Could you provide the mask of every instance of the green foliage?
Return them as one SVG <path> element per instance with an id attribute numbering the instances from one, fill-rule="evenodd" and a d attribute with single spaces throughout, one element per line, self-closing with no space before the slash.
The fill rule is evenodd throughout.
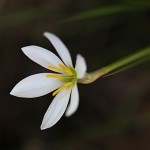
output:
<path id="1" fill-rule="evenodd" d="M 121 4 L 122 5 L 118 4 L 120 5 L 116 4 L 118 5 L 113 5 L 107 6 L 96 8 L 82 12 L 76 14 L 65 20 L 66 21 L 76 21 L 85 19 L 89 19 L 97 17 L 101 17 L 102 16 L 115 14 L 120 13 L 125 13 L 135 11 L 139 11 L 149 9 L 149 5 L 144 4 L 144 5 L 141 6 L 141 5 Z"/>

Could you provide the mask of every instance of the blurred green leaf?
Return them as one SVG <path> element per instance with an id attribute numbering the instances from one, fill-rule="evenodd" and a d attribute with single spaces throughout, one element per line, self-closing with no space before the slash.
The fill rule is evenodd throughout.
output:
<path id="1" fill-rule="evenodd" d="M 64 20 L 65 22 L 68 21 L 74 21 L 78 20 L 89 19 L 102 16 L 107 15 L 115 14 L 117 13 L 121 13 L 133 11 L 149 9 L 150 6 L 145 4 L 146 5 L 130 5 L 127 4 L 123 5 L 114 5 L 102 7 L 97 8 L 89 10 L 76 14 L 75 15 L 68 18 L 69 19 Z"/>

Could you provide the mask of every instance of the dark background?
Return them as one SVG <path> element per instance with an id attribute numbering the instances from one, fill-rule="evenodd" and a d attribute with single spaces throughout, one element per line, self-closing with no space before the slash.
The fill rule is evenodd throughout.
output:
<path id="1" fill-rule="evenodd" d="M 149 46 L 150 42 L 150 1 L 148 0 L 92 0 L 13 0 L 0 0 L 0 67 L 1 71 L 0 76 L 0 150 L 93 150 L 150 150 L 150 77 L 149 62 L 140 65 L 136 67 L 118 74 L 106 78 L 102 78 L 91 84 L 87 85 L 79 85 L 80 99 L 80 104 L 76 113 L 72 116 L 68 118 L 62 117 L 60 121 L 53 127 L 43 131 L 40 130 L 41 122 L 46 111 L 53 98 L 51 94 L 41 97 L 33 99 L 26 99 L 13 97 L 9 94 L 13 87 L 22 79 L 32 74 L 46 71 L 47 70 L 31 61 L 22 52 L 20 48 L 29 45 L 37 45 L 48 49 L 56 53 L 51 44 L 42 35 L 44 31 L 48 31 L 57 35 L 62 39 L 69 49 L 74 62 L 78 53 L 81 53 L 86 59 L 88 68 L 88 72 L 101 68 L 117 60 Z M 106 13 L 76 20 L 67 20 L 76 14 L 98 8 L 106 9 L 106 12 L 115 7 L 119 5 L 121 10 L 123 5 L 131 9 L 115 13 Z"/>

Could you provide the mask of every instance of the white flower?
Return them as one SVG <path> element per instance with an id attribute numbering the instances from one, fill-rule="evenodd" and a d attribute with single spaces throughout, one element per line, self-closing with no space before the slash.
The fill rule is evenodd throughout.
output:
<path id="1" fill-rule="evenodd" d="M 60 57 L 61 57 L 62 61 L 54 54 L 51 52 L 43 48 L 36 46 L 31 46 L 23 47 L 22 50 L 26 56 L 27 56 L 32 60 L 42 66 L 57 73 L 41 73 L 33 75 L 30 76 L 24 79 L 17 84 L 10 93 L 10 94 L 18 97 L 31 98 L 42 96 L 51 92 L 54 91 L 52 95 L 55 96 L 47 111 L 44 116 L 41 127 L 42 130 L 50 127 L 57 123 L 64 113 L 66 109 L 66 111 L 65 115 L 68 116 L 72 115 L 77 109 L 78 108 L 79 100 L 79 95 L 77 85 L 77 80 L 81 78 L 85 75 L 87 69 L 85 60 L 79 53 L 77 56 L 75 68 L 73 68 L 72 61 L 70 54 L 68 50 L 61 40 L 58 37 L 51 33 L 45 32 L 44 35 L 52 44 L 55 48 Z M 70 98 L 70 102 L 68 106 L 68 104 Z M 71 99 L 70 97 L 71 94 Z"/>

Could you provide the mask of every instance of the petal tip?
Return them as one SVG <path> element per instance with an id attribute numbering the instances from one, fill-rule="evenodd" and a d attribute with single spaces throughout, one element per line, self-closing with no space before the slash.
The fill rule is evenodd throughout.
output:
<path id="1" fill-rule="evenodd" d="M 66 111 L 65 116 L 65 117 L 69 117 L 73 115 L 76 111 L 77 110 L 72 111 L 68 110 L 70 111 Z M 77 109 L 77 108 L 76 107 L 76 109 Z"/>
<path id="2" fill-rule="evenodd" d="M 18 91 L 17 91 L 15 87 L 14 87 L 10 93 L 10 95 L 18 97 L 23 97 L 21 96 L 20 96 Z"/>
<path id="3" fill-rule="evenodd" d="M 31 46 L 29 46 L 25 46 L 20 49 L 25 50 L 28 49 L 26 48 Z"/>
<path id="4" fill-rule="evenodd" d="M 24 53 L 26 50 L 29 50 L 29 48 L 34 48 L 38 46 L 32 45 L 28 46 L 26 46 L 21 48 L 21 49 Z"/>
<path id="5" fill-rule="evenodd" d="M 46 38 L 47 37 L 53 33 L 48 32 L 44 32 L 43 34 Z"/>
<path id="6" fill-rule="evenodd" d="M 43 121 L 40 127 L 41 130 L 43 130 L 47 129 L 51 127 L 49 124 L 49 126 L 45 123 Z"/>
<path id="7" fill-rule="evenodd" d="M 73 114 L 69 114 L 67 111 L 65 114 L 65 117 L 69 117 Z"/>
<path id="8" fill-rule="evenodd" d="M 17 93 L 16 86 L 11 90 L 10 95 L 14 96 L 18 96 Z"/>
<path id="9" fill-rule="evenodd" d="M 43 34 L 44 36 L 50 32 L 45 31 Z"/>
<path id="10" fill-rule="evenodd" d="M 28 51 L 30 46 L 24 46 L 26 47 L 22 47 L 21 49 L 25 55 Z"/>
<path id="11" fill-rule="evenodd" d="M 10 95 L 13 95 L 14 97 L 14 90 L 12 89 L 10 93 Z"/>
<path id="12" fill-rule="evenodd" d="M 40 128 L 41 130 L 45 130 L 47 128 L 42 124 Z"/>
<path id="13" fill-rule="evenodd" d="M 21 48 L 21 49 L 23 52 L 26 51 L 26 47 L 27 46 Z"/>

